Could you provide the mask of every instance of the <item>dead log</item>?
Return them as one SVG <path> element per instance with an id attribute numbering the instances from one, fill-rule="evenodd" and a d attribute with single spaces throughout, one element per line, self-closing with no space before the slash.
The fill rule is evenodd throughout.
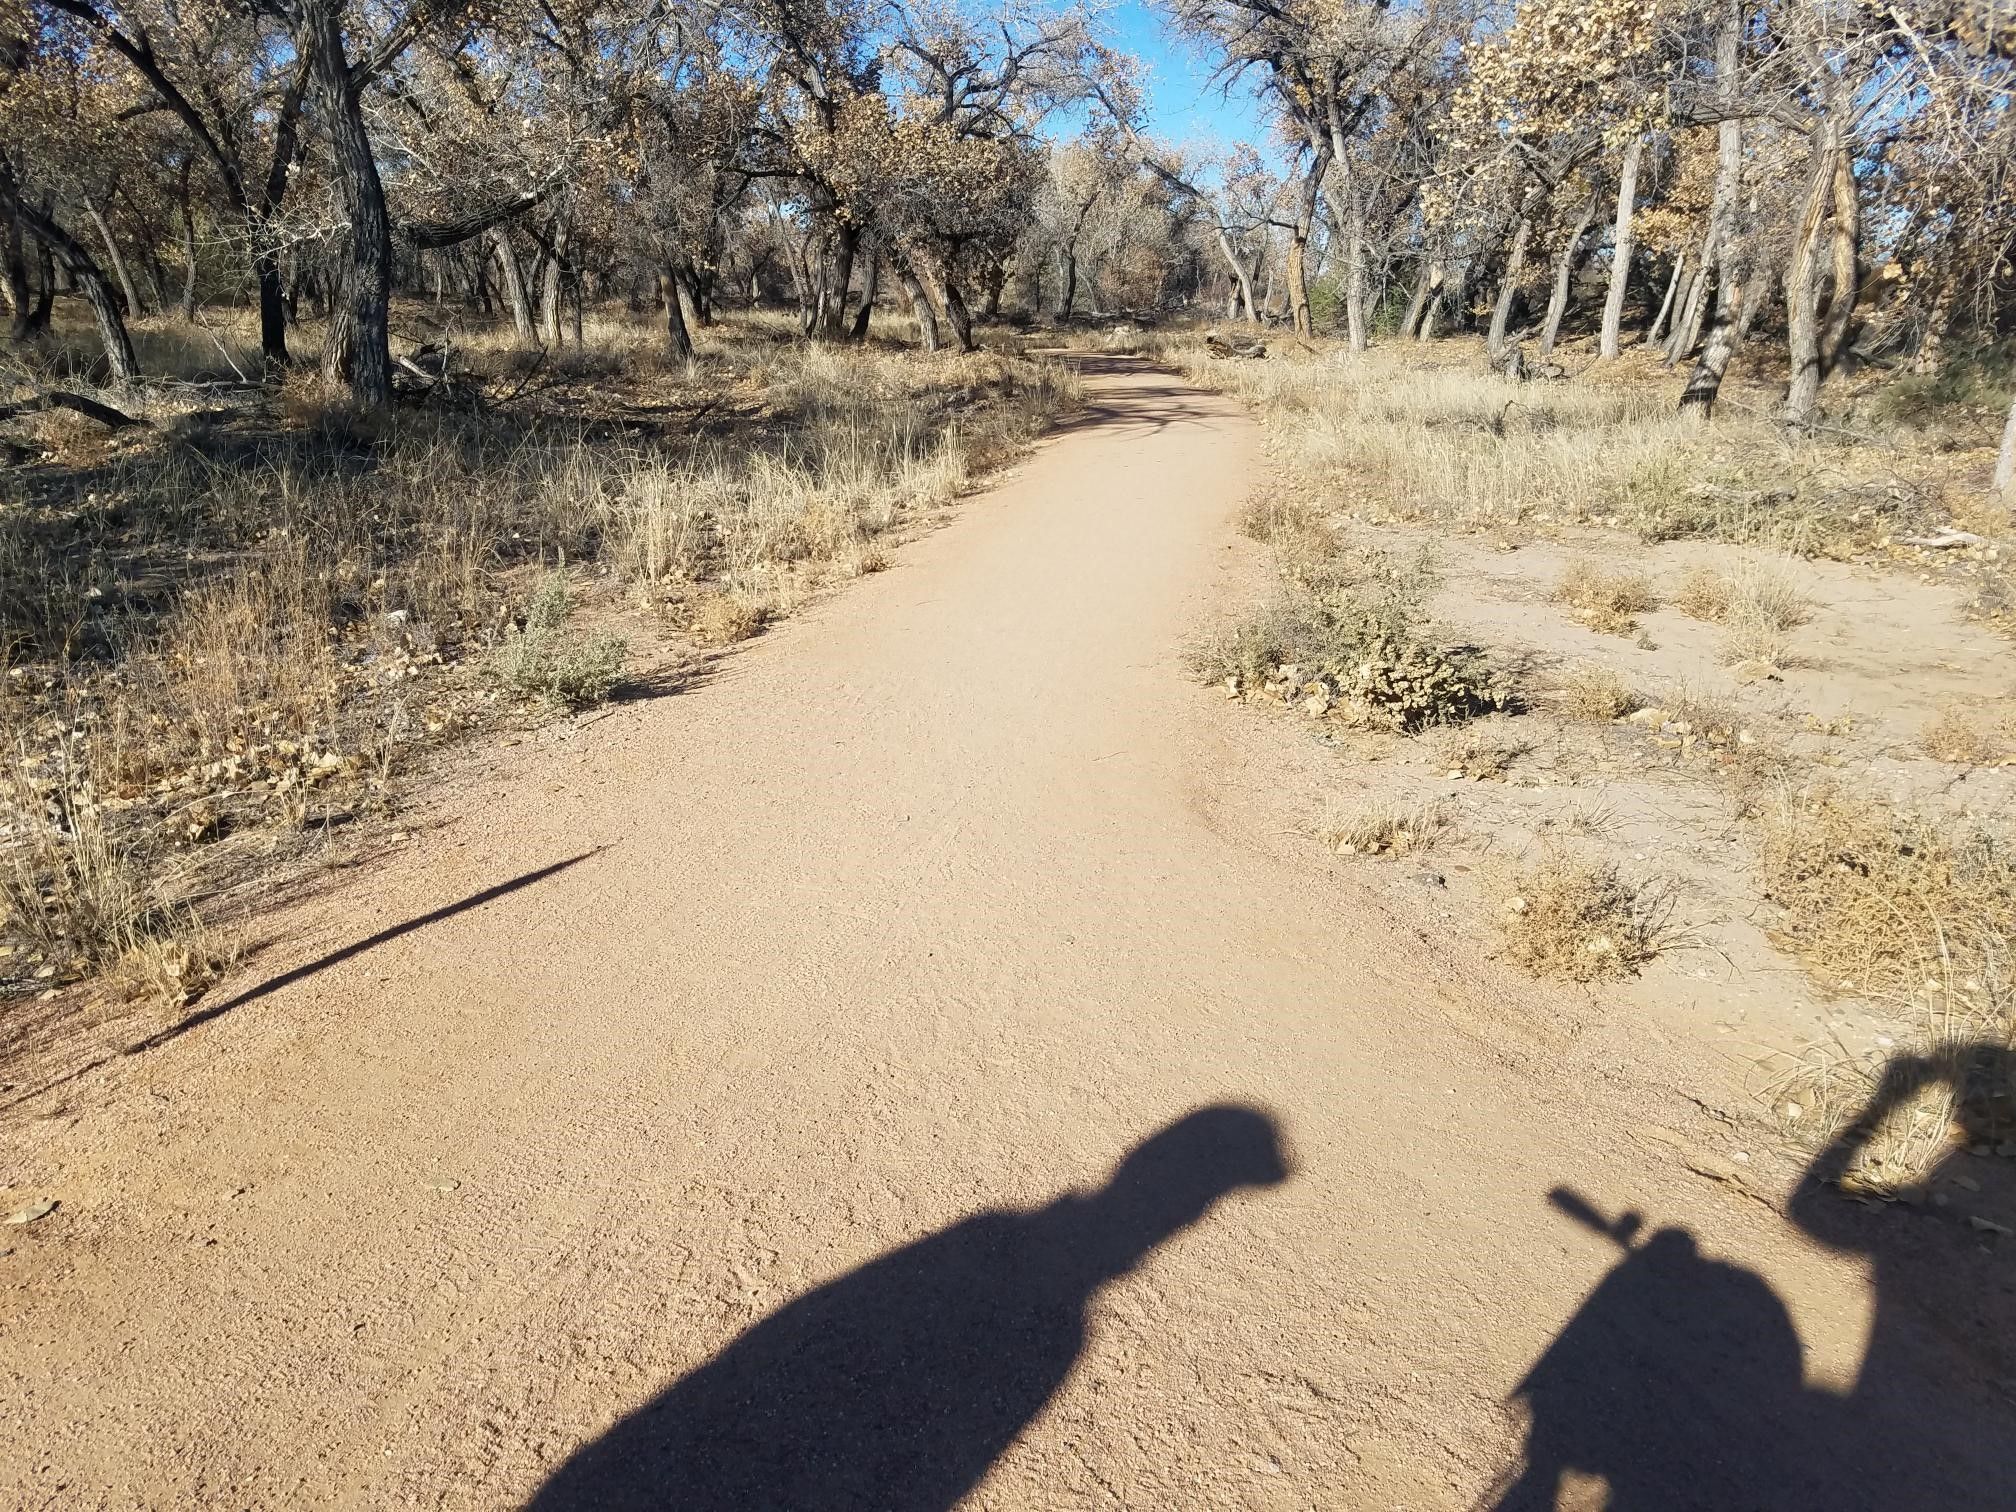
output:
<path id="1" fill-rule="evenodd" d="M 1212 356 L 1222 358 L 1256 359 L 1267 357 L 1267 347 L 1265 343 L 1256 339 L 1230 339 L 1215 331 L 1205 333 L 1204 342 Z"/>
<path id="2" fill-rule="evenodd" d="M 0 406 L 0 422 L 22 415 L 58 408 L 69 409 L 116 430 L 132 426 L 145 426 L 151 424 L 147 420 L 127 414 L 110 406 L 84 396 L 63 391 L 54 391 Z"/>

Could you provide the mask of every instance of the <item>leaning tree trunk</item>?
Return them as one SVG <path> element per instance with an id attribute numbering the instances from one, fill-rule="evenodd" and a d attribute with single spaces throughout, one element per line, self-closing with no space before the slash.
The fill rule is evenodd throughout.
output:
<path id="1" fill-rule="evenodd" d="M 1532 229 L 1531 216 L 1522 209 L 1515 226 L 1487 338 L 1487 353 L 1494 363 L 1503 357 L 1508 324 L 1513 303 L 1519 289 Z"/>
<path id="2" fill-rule="evenodd" d="M 1621 164 L 1613 233 L 1613 258 L 1599 343 L 1599 356 L 1603 359 L 1615 359 L 1621 351 L 1621 323 L 1635 248 L 1633 224 L 1638 179 L 1645 140 L 1640 135 L 1626 145 Z"/>
<path id="3" fill-rule="evenodd" d="M 1322 189 L 1332 157 L 1327 141 L 1312 142 L 1312 160 L 1303 182 L 1287 259 L 1286 274 L 1293 326 L 1297 334 L 1313 336 L 1313 317 L 1307 289 L 1307 255 Z"/>
<path id="4" fill-rule="evenodd" d="M 492 228 L 489 234 L 493 251 L 497 260 L 504 299 L 510 310 L 515 333 L 522 342 L 530 343 L 536 340 L 534 318 L 522 266 L 508 231 L 500 226 Z"/>
<path id="5" fill-rule="evenodd" d="M 1228 314 L 1235 316 L 1241 311 L 1248 322 L 1258 325 L 1259 321 L 1253 298 L 1251 274 L 1235 254 L 1228 232 L 1221 222 L 1216 231 L 1217 245 L 1232 274 L 1234 285 L 1229 303 Z"/>
<path id="6" fill-rule="evenodd" d="M 1543 355 L 1552 354 L 1567 307 L 1571 283 L 1580 245 L 1595 215 L 1596 200 L 1593 193 L 1586 201 L 1580 215 L 1557 258 L 1552 289 L 1540 346 Z"/>
<path id="7" fill-rule="evenodd" d="M 973 337 L 973 318 L 955 278 L 948 270 L 941 278 L 946 316 L 952 327 L 961 352 L 971 353 L 977 349 Z"/>
<path id="8" fill-rule="evenodd" d="M 4 234 L 4 242 L 0 242 L 0 275 L 4 275 L 6 294 L 10 310 L 10 340 L 19 341 L 30 335 L 29 324 L 34 297 L 26 255 L 23 227 L 18 215 L 5 212 L 0 234 Z"/>
<path id="9" fill-rule="evenodd" d="M 364 408 L 385 408 L 392 400 L 389 313 L 393 266 L 390 224 L 382 185 L 362 112 L 359 89 L 344 51 L 341 0 L 304 0 L 299 13 L 323 102 L 324 128 L 330 150 L 330 161 L 349 226 L 349 254 L 343 282 L 350 339 L 349 386 L 353 401 Z"/>
<path id="10" fill-rule="evenodd" d="M 1823 227 L 1833 197 L 1835 162 L 1840 153 L 1829 128 L 1816 128 L 1813 167 L 1786 274 L 1787 334 L 1790 377 L 1783 415 L 1787 425 L 1802 427 L 1811 425 L 1817 409 L 1819 389 L 1825 373 L 1819 306 L 1820 289 L 1819 266 Z"/>
<path id="11" fill-rule="evenodd" d="M 935 309 L 909 257 L 902 251 L 892 247 L 890 255 L 896 270 L 899 283 L 904 291 L 919 329 L 921 343 L 926 353 L 935 353 L 940 348 L 940 336 Z"/>
<path id="12" fill-rule="evenodd" d="M 1078 279 L 1077 257 L 1073 248 L 1060 245 L 1057 252 L 1059 267 L 1059 295 L 1053 310 L 1055 320 L 1060 323 L 1068 322 L 1073 311 Z"/>
<path id="13" fill-rule="evenodd" d="M 682 363 L 690 362 L 694 356 L 694 347 L 690 329 L 679 293 L 676 270 L 669 266 L 658 276 L 658 291 L 665 307 L 668 356 L 675 362 Z"/>
<path id="14" fill-rule="evenodd" d="M 48 260 L 58 258 L 91 309 L 103 349 L 111 383 L 121 386 L 139 378 L 140 367 L 111 285 L 83 245 L 45 211 L 33 209 L 20 199 L 11 173 L 0 166 L 0 212 L 12 212 L 40 242 L 43 256 L 42 320 L 46 325 L 47 305 L 53 293 L 53 271 Z"/>
<path id="15" fill-rule="evenodd" d="M 1401 340 L 1416 338 L 1426 318 L 1431 299 L 1439 288 L 1445 275 L 1441 262 L 1432 258 L 1424 258 L 1420 274 L 1401 321 L 1398 334 Z"/>
<path id="16" fill-rule="evenodd" d="M 95 200 L 85 197 L 83 204 L 107 251 L 107 256 L 119 285 L 127 318 L 138 317 L 142 312 L 142 307 L 125 260 L 109 224 Z"/>
<path id="17" fill-rule="evenodd" d="M 1696 411 L 1705 418 L 1711 416 L 1727 368 L 1744 335 L 1745 323 L 1740 316 L 1752 297 L 1751 280 L 1762 281 L 1754 271 L 1746 269 L 1731 247 L 1725 247 L 1717 274 L 1714 312 L 1702 351 L 1680 400 L 1681 412 Z"/>
<path id="18" fill-rule="evenodd" d="M 848 335 L 851 341 L 858 343 L 866 341 L 879 289 L 881 256 L 878 246 L 872 244 L 866 249 L 862 277 L 863 290 L 860 304 L 854 314 Z"/>
<path id="19" fill-rule="evenodd" d="M 1653 344 L 1660 340 L 1676 303 L 1679 291 L 1686 275 L 1688 257 L 1684 248 L 1676 258 L 1670 273 L 1665 293 L 1661 303 L 1643 338 L 1645 344 Z"/>

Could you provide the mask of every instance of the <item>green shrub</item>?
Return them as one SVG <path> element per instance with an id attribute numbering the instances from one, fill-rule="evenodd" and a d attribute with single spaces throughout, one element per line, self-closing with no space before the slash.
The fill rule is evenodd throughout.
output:
<path id="1" fill-rule="evenodd" d="M 563 569 L 545 574 L 528 605 L 523 626 L 509 627 L 496 654 L 495 669 L 500 679 L 514 692 L 571 709 L 605 701 L 620 681 L 628 649 L 621 638 L 601 631 L 582 638 L 568 635 L 563 627 L 571 609 L 567 579 Z"/>

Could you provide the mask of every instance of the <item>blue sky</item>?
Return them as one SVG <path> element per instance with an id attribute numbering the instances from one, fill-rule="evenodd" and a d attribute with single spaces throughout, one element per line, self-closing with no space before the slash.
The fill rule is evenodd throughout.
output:
<path id="1" fill-rule="evenodd" d="M 1140 0 L 1126 0 L 1102 12 L 1103 30 L 1116 46 L 1143 59 L 1150 131 L 1156 137 L 1175 144 L 1203 148 L 1248 140 L 1266 152 L 1269 138 L 1264 118 L 1248 87 L 1235 86 L 1229 99 L 1209 80 L 1209 68 L 1172 35 L 1153 6 Z"/>

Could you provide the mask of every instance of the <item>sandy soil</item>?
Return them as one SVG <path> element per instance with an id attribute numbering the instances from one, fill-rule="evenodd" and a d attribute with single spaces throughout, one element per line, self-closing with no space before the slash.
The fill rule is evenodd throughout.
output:
<path id="1" fill-rule="evenodd" d="M 1237 407 L 1121 361 L 1091 362 L 1091 409 L 894 566 L 764 637 L 695 690 L 626 707 L 567 738 L 508 752 L 386 865 L 295 915 L 201 1024 L 145 1051 L 0 1096 L 1 1210 L 54 1196 L 54 1213 L 0 1235 L 0 1505 L 30 1507 L 1454 1508 L 1485 1504 L 1619 1508 L 2016 1505 L 2012 1400 L 1981 1340 L 2007 1314 L 2009 1250 L 1950 1221 L 1795 1195 L 1799 1162 L 1754 1142 L 1733 1077 L 1686 1036 L 1641 1034 L 1606 1000 L 1542 990 L 1447 942 L 1437 888 L 1376 884 L 1310 842 L 1306 821 L 1336 784 L 1335 757 L 1291 721 L 1233 707 L 1181 675 L 1184 640 L 1263 581 L 1267 566 L 1230 525 L 1259 460 Z M 1646 1218 L 1630 1252 L 1552 1199 Z"/>

